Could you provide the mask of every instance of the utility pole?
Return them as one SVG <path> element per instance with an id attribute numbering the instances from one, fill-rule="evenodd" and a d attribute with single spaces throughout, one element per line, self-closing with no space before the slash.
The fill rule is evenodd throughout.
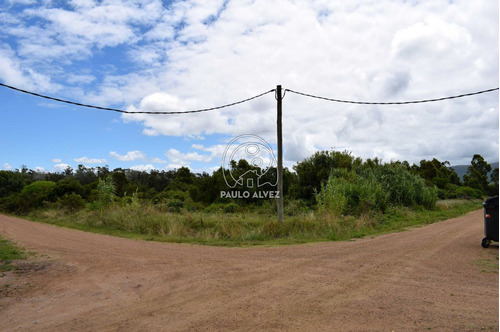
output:
<path id="1" fill-rule="evenodd" d="M 282 89 L 281 85 L 277 85 L 276 91 L 277 107 L 277 139 L 278 159 L 277 163 L 278 189 L 279 194 L 277 203 L 278 219 L 279 222 L 283 222 L 283 159 L 282 136 Z"/>

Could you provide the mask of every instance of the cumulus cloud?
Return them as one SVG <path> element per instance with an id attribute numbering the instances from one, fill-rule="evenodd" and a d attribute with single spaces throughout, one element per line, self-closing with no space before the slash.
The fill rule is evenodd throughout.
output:
<path id="1" fill-rule="evenodd" d="M 165 155 L 168 159 L 171 166 L 187 166 L 194 161 L 200 162 L 201 161 L 205 162 L 209 162 L 213 159 L 211 155 L 200 154 L 197 152 L 182 153 L 176 149 L 172 148 L 165 153 Z M 175 167 L 173 168 L 179 168 Z"/>
<path id="2" fill-rule="evenodd" d="M 207 147 L 201 144 L 192 144 L 191 147 L 192 149 L 204 151 L 210 153 L 210 155 L 208 158 L 212 159 L 217 158 L 221 158 L 227 146 L 228 145 L 218 144 Z"/>
<path id="3" fill-rule="evenodd" d="M 48 76 L 40 73 L 30 68 L 26 68 L 19 59 L 15 56 L 15 52 L 11 49 L 9 45 L 4 44 L 0 44 L 0 79 L 7 84 L 23 87 L 29 89 L 35 89 L 41 91 L 55 91 L 59 89 L 60 85 L 53 83 Z"/>
<path id="4" fill-rule="evenodd" d="M 120 161 L 129 161 L 144 160 L 146 159 L 146 155 L 142 152 L 137 150 L 133 151 L 128 151 L 125 155 L 121 155 L 114 151 L 112 151 L 108 154 L 112 157 Z"/>
<path id="5" fill-rule="evenodd" d="M 181 111 L 218 106 L 259 94 L 280 84 L 286 88 L 338 99 L 378 101 L 400 101 L 439 97 L 498 86 L 498 1 L 434 1 L 430 2 L 350 1 L 174 1 L 167 6 L 158 0 L 130 2 L 101 2 L 74 1 L 64 9 L 46 5 L 28 5 L 21 15 L 5 14 L 0 21 L 0 27 L 5 35 L 16 39 L 17 44 L 0 47 L 0 77 L 22 85 L 61 90 L 55 81 L 64 81 L 66 85 L 83 85 L 64 90 L 80 98 L 100 104 L 122 103 L 128 111 Z M 411 162 L 436 157 L 459 163 L 468 162 L 471 156 L 465 153 L 482 153 L 489 160 L 498 160 L 498 93 L 467 99 L 409 106 L 354 106 L 311 99 L 288 92 L 283 101 L 283 130 L 285 161 L 289 166 L 321 149 L 347 149 L 364 158 L 407 159 Z M 141 124 L 143 135 L 184 137 L 194 141 L 214 135 L 227 138 L 247 133 L 259 135 L 272 144 L 276 144 L 276 102 L 271 93 L 250 102 L 207 113 L 165 116 L 138 114 L 123 114 L 123 122 Z M 201 145 L 194 144 L 189 151 L 169 150 L 166 154 L 170 167 L 195 162 L 215 163 L 216 153 Z M 129 71 L 119 68 L 113 63 L 98 63 L 96 70 L 67 73 L 64 69 L 79 61 L 91 61 L 109 49 L 118 54 Z M 110 156 L 120 161 L 150 160 L 139 150 L 122 155 L 111 151 Z"/>
<path id="6" fill-rule="evenodd" d="M 85 164 L 103 164 L 107 163 L 107 161 L 106 159 L 90 158 L 89 158 L 86 156 L 79 158 L 74 158 L 74 161 Z"/>
<path id="7" fill-rule="evenodd" d="M 145 164 L 147 165 L 142 164 L 141 165 L 137 165 L 130 167 L 130 169 L 138 171 L 144 171 L 149 173 L 150 172 L 153 170 L 157 170 L 156 169 L 152 164 Z"/>
<path id="8" fill-rule="evenodd" d="M 34 169 L 35 172 L 42 173 L 46 172 L 45 168 L 40 166 L 36 166 Z"/>
<path id="9" fill-rule="evenodd" d="M 149 160 L 153 163 L 158 163 L 163 164 L 168 162 L 160 158 L 153 158 Z"/>
<path id="10" fill-rule="evenodd" d="M 187 26 L 178 31 L 180 43 L 172 43 L 168 51 L 173 63 L 163 69 L 176 78 L 176 85 L 171 85 L 169 94 L 155 93 L 145 96 L 134 110 L 187 110 L 204 105 L 213 106 L 240 97 L 247 97 L 280 83 L 285 87 L 325 96 L 356 100 L 393 101 L 438 97 L 496 85 L 499 76 L 487 77 L 481 75 L 482 61 L 489 61 L 493 74 L 498 65 L 488 54 L 498 54 L 498 40 L 491 39 L 492 44 L 481 46 L 481 29 L 474 17 L 466 18 L 457 14 L 471 9 L 472 5 L 467 3 L 448 4 L 441 1 L 432 5 L 401 3 L 358 3 L 355 9 L 350 3 L 324 3 L 299 1 L 279 7 L 268 2 L 257 2 L 242 4 L 229 3 L 217 19 L 208 26 L 204 24 L 206 8 L 185 13 Z M 448 154 L 441 139 L 430 140 L 445 136 L 452 142 L 461 141 L 464 123 L 460 121 L 463 101 L 452 101 L 434 105 L 399 107 L 352 107 L 309 100 L 288 94 L 284 100 L 284 132 L 285 158 L 292 162 L 308 156 L 318 149 L 340 148 L 355 151 L 365 157 L 406 158 L 414 160 L 428 156 Z M 185 136 L 218 133 L 232 136 L 244 133 L 259 134 L 275 144 L 275 103 L 268 95 L 250 103 L 208 114 L 190 116 L 160 117 L 145 115 L 125 115 L 124 120 L 142 123 L 146 135 Z M 499 112 L 494 94 L 471 106 L 475 115 L 492 108 Z M 444 108 L 448 110 L 452 123 L 439 123 L 439 115 Z M 482 3 L 473 10 L 484 16 L 491 4 Z M 487 139 L 498 141 L 498 131 L 492 131 Z M 188 87 L 197 87 L 194 94 L 188 94 Z M 488 16 L 498 26 L 498 18 Z"/>
<path id="11" fill-rule="evenodd" d="M 4 163 L 3 166 L 3 170 L 10 171 L 14 170 L 13 169 L 13 167 L 8 163 Z"/>
<path id="12" fill-rule="evenodd" d="M 64 172 L 67 168 L 71 167 L 71 165 L 64 163 L 57 163 L 59 164 L 55 164 L 53 167 L 54 172 Z"/>

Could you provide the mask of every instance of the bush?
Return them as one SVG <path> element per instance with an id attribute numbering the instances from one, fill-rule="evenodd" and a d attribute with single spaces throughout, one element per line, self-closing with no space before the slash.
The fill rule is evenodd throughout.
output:
<path id="1" fill-rule="evenodd" d="M 76 180 L 72 178 L 67 178 L 57 182 L 57 183 L 54 189 L 53 194 L 55 197 L 62 197 L 68 194 L 74 193 L 80 195 L 80 196 L 83 194 L 84 190 L 83 186 Z"/>
<path id="2" fill-rule="evenodd" d="M 60 207 L 66 210 L 71 213 L 73 213 L 79 210 L 84 208 L 86 204 L 85 200 L 79 195 L 74 193 L 70 193 L 72 194 L 66 194 L 61 198 L 58 199 L 58 203 Z"/>
<path id="3" fill-rule="evenodd" d="M 240 209 L 239 205 L 235 203 L 231 202 L 229 203 L 213 203 L 205 209 L 205 212 L 212 213 L 222 212 L 225 213 L 233 213 L 239 211 Z"/>
<path id="4" fill-rule="evenodd" d="M 358 215 L 372 211 L 384 211 L 387 206 L 388 194 L 384 192 L 381 184 L 377 182 L 373 174 L 366 172 L 362 175 L 358 174 L 353 170 L 349 171 L 345 169 L 334 169 L 328 180 L 317 197 L 318 203 L 320 210 L 327 210 L 332 212 L 337 215 Z"/>
<path id="5" fill-rule="evenodd" d="M 22 199 L 20 194 L 15 194 L 1 199 L 0 202 L 0 206 L 1 210 L 6 212 L 18 214 L 28 211 L 23 206 L 26 202 Z"/>
<path id="6" fill-rule="evenodd" d="M 25 181 L 22 174 L 17 172 L 5 171 L 0 171 L 0 197 L 6 197 L 12 194 L 19 193 L 23 188 L 25 184 Z"/>
<path id="7" fill-rule="evenodd" d="M 96 195 L 96 199 L 92 203 L 88 204 L 88 208 L 91 210 L 103 209 L 103 208 L 108 206 L 113 203 L 116 197 L 115 193 L 116 193 L 115 185 L 114 185 L 112 177 L 108 176 L 105 180 L 99 179 L 97 186 L 97 189 L 92 192 Z"/>
<path id="8" fill-rule="evenodd" d="M 26 186 L 22 189 L 21 194 L 22 195 L 26 196 L 36 194 L 40 196 L 40 197 L 47 198 L 52 192 L 55 188 L 56 187 L 56 183 L 51 181 L 36 181 Z"/>
<path id="9" fill-rule="evenodd" d="M 36 181 L 24 187 L 20 193 L 11 195 L 2 199 L 1 202 L 1 208 L 5 211 L 18 214 L 26 213 L 33 210 L 44 206 L 44 203 L 49 202 L 53 200 L 53 192 L 56 185 L 53 181 Z"/>
<path id="10" fill-rule="evenodd" d="M 20 195 L 11 202 L 15 205 L 17 201 L 17 208 L 12 207 L 18 212 L 24 213 L 43 206 L 44 202 L 51 201 L 53 192 L 56 186 L 56 183 L 51 181 L 36 181 L 24 187 Z"/>
<path id="11" fill-rule="evenodd" d="M 355 170 L 337 169 L 332 170 L 330 177 L 317 196 L 318 206 L 320 210 L 332 212 L 337 215 L 359 215 L 371 212 L 385 212 L 387 205 L 413 207 L 422 206 L 428 209 L 433 208 L 438 198 L 436 186 L 426 187 L 425 180 L 402 167 L 391 165 L 377 165 L 369 168 L 359 168 Z"/>
<path id="12" fill-rule="evenodd" d="M 184 207 L 184 203 L 182 200 L 178 199 L 172 199 L 167 203 L 168 211 L 171 212 L 180 212 L 183 207 Z"/>
<path id="13" fill-rule="evenodd" d="M 284 205 L 284 211 L 282 212 L 288 216 L 294 216 L 302 214 L 307 212 L 311 209 L 305 201 L 301 200 L 285 200 Z"/>
<path id="14" fill-rule="evenodd" d="M 452 198 L 473 199 L 482 199 L 483 197 L 483 193 L 481 190 L 472 188 L 467 186 L 458 186 L 454 188 L 454 190 L 450 192 L 447 198 Z"/>
<path id="15" fill-rule="evenodd" d="M 395 206 L 401 206 L 412 207 L 420 205 L 428 209 L 433 208 L 438 199 L 438 195 L 437 188 L 433 185 L 427 186 L 424 179 L 417 175 L 410 172 L 403 167 L 385 164 L 387 165 L 380 165 L 372 169 L 374 175 L 383 188 L 389 195 L 389 203 Z"/>

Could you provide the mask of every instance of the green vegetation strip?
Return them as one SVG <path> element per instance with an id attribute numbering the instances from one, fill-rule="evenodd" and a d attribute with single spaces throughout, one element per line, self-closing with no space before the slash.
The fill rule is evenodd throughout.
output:
<path id="1" fill-rule="evenodd" d="M 27 257 L 26 251 L 22 248 L 9 241 L 4 239 L 0 235 L 0 272 L 4 272 L 16 269 L 16 266 L 12 264 L 13 261 L 26 259 Z"/>
<path id="2" fill-rule="evenodd" d="M 224 246 L 249 246 L 262 245 L 271 246 L 326 241 L 338 241 L 403 230 L 415 226 L 432 223 L 463 215 L 471 211 L 483 208 L 480 200 L 456 200 L 439 200 L 433 209 L 398 207 L 388 207 L 384 214 L 380 213 L 363 214 L 359 216 L 339 216 L 333 213 L 317 211 L 310 211 L 286 217 L 284 223 L 278 223 L 275 215 L 260 211 L 230 213 L 218 212 L 162 212 L 147 204 L 140 204 L 133 207 L 126 207 L 114 205 L 98 210 L 81 210 L 75 213 L 68 213 L 59 209 L 35 210 L 26 217 L 31 220 L 87 231 L 124 237 L 165 242 L 184 243 Z"/>

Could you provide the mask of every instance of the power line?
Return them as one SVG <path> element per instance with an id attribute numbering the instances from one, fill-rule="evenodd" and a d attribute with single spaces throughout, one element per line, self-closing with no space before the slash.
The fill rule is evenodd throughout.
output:
<path id="1" fill-rule="evenodd" d="M 499 87 L 475 92 L 452 96 L 430 99 L 410 101 L 394 102 L 378 102 L 356 101 L 336 99 L 318 96 L 296 91 L 289 89 L 285 89 L 285 91 L 308 97 L 334 102 L 341 103 L 345 103 L 367 105 L 393 105 L 414 104 L 423 103 L 434 102 L 453 99 L 471 96 L 499 90 Z"/>
<path id="2" fill-rule="evenodd" d="M 228 104 L 215 107 L 184 111 L 157 112 L 147 111 L 126 111 L 119 109 L 98 106 L 80 103 L 40 94 L 15 87 L 2 83 L 0 83 L 1 86 L 23 93 L 55 101 L 83 107 L 91 108 L 101 110 L 117 112 L 127 114 L 141 114 L 164 115 L 184 114 L 205 112 L 217 110 L 228 107 L 233 106 L 247 102 L 272 92 L 276 92 L 276 89 L 272 89 L 252 97 Z M 434 102 L 472 96 L 499 90 L 499 87 L 495 88 L 452 96 L 430 99 L 395 102 L 377 102 L 357 101 L 337 99 L 324 97 L 296 91 L 289 89 L 284 89 L 282 99 L 287 91 L 295 94 L 317 99 L 340 103 L 345 103 L 365 105 L 398 105 Z"/>
<path id="3" fill-rule="evenodd" d="M 197 113 L 211 111 L 220 109 L 236 105 L 247 102 L 260 97 L 267 94 L 275 91 L 275 89 L 270 90 L 249 98 L 228 104 L 216 107 L 193 110 L 185 111 L 160 112 L 142 111 L 131 111 L 131 112 L 113 108 L 110 108 L 80 103 L 62 99 L 44 95 L 29 91 L 14 87 L 6 84 L 0 83 L 0 87 L 1 86 L 27 94 L 59 102 L 61 102 L 73 105 L 101 110 L 117 112 L 127 114 L 146 114 L 167 115 L 182 114 Z"/>

